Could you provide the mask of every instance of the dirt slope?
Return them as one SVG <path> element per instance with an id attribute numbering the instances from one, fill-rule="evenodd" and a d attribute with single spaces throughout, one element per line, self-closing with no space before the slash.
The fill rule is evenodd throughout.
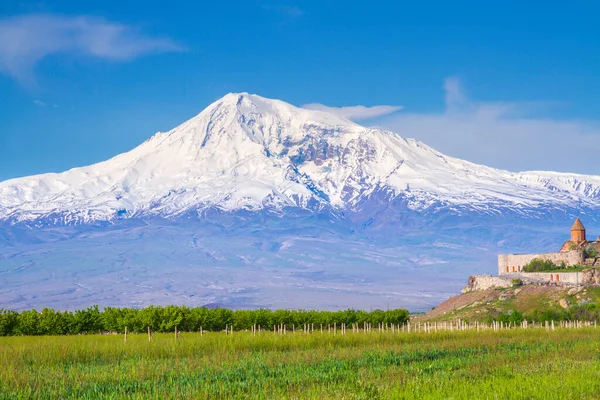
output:
<path id="1" fill-rule="evenodd" d="M 416 317 L 415 322 L 454 320 L 459 318 L 472 321 L 485 321 L 489 315 L 496 316 L 501 312 L 507 312 L 511 310 L 516 310 L 522 313 L 529 313 L 535 310 L 563 310 L 577 304 L 600 303 L 600 288 L 594 287 L 586 287 L 573 288 L 558 286 L 534 285 L 525 285 L 520 287 L 497 289 L 490 289 L 483 291 L 465 293 L 451 298 L 441 304 L 425 314 Z"/>

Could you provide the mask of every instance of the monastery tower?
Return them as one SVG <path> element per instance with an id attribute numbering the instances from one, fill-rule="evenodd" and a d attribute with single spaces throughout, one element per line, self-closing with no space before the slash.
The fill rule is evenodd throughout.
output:
<path id="1" fill-rule="evenodd" d="M 585 228 L 579 218 L 577 218 L 571 229 L 571 241 L 576 244 L 579 244 L 586 241 L 586 232 Z"/>

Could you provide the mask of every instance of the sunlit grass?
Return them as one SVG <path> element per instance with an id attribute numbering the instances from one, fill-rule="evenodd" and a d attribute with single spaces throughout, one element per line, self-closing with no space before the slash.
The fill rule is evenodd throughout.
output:
<path id="1" fill-rule="evenodd" d="M 454 399 L 519 398 L 565 399 L 598 398 L 600 394 L 600 328 L 560 329 L 553 331 L 537 328 L 478 332 L 474 331 L 422 333 L 385 332 L 334 334 L 320 333 L 276 335 L 266 331 L 257 336 L 242 331 L 229 336 L 222 333 L 182 333 L 176 341 L 174 334 L 154 334 L 150 344 L 146 335 L 129 335 L 125 344 L 122 335 L 94 335 L 51 337 L 0 337 L 0 399 L 58 398 L 101 399 L 133 398 L 142 399 L 187 398 L 356 398 Z"/>

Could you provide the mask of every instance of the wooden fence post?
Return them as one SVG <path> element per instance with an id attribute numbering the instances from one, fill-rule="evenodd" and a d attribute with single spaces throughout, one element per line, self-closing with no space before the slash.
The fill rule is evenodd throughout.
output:
<path id="1" fill-rule="evenodd" d="M 150 343 L 152 340 L 152 336 L 150 326 L 148 326 L 148 339 Z"/>
<path id="2" fill-rule="evenodd" d="M 127 343 L 127 326 L 125 326 L 124 337 L 124 343 Z"/>

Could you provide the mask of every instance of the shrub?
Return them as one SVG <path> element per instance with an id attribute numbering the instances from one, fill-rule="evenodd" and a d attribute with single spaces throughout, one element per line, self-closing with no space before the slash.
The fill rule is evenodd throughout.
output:
<path id="1" fill-rule="evenodd" d="M 542 310 L 536 309 L 527 314 L 525 318 L 530 321 L 539 323 L 547 321 L 559 321 L 572 320 L 573 316 L 569 310 L 560 310 L 556 309 L 548 310 Z"/>
<path id="2" fill-rule="evenodd" d="M 540 272 L 552 270 L 556 270 L 563 269 L 567 268 L 566 263 L 562 262 L 558 265 L 553 262 L 549 260 L 544 260 L 536 258 L 532 260 L 522 268 L 523 272 Z"/>
<path id="3" fill-rule="evenodd" d="M 514 325 L 520 324 L 524 319 L 524 318 L 523 314 L 516 310 L 509 310 L 505 313 L 501 311 L 496 319 L 492 318 L 492 320 L 505 323 L 506 324 L 511 323 Z"/>
<path id="4" fill-rule="evenodd" d="M 17 312 L 3 309 L 0 309 L 0 336 L 6 336 L 12 333 L 18 322 L 19 315 Z"/>
<path id="5" fill-rule="evenodd" d="M 515 286 L 521 286 L 523 283 L 521 279 L 519 278 L 515 278 L 511 280 L 512 285 Z"/>
<path id="6" fill-rule="evenodd" d="M 597 258 L 599 253 L 597 249 L 596 248 L 592 246 L 588 246 L 588 247 L 584 249 L 584 257 L 587 258 Z"/>

